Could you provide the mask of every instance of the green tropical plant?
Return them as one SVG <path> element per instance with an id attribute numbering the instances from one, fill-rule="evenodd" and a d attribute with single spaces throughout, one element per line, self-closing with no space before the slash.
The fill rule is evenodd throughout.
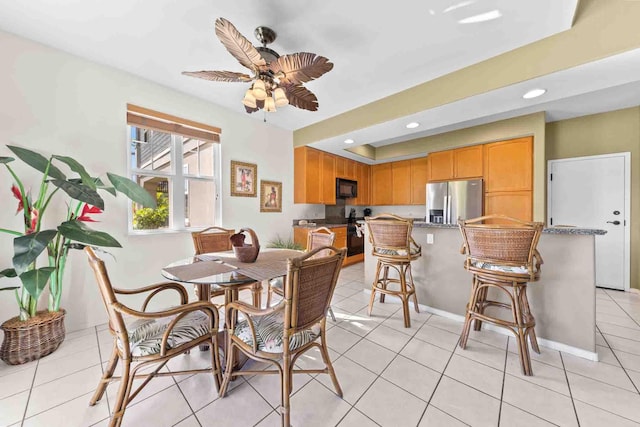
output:
<path id="1" fill-rule="evenodd" d="M 167 225 L 167 221 L 169 217 L 168 196 L 164 193 L 158 192 L 156 193 L 157 199 L 157 206 L 155 209 L 146 207 L 146 208 L 137 209 L 133 216 L 133 224 L 135 229 L 156 229 Z"/>
<path id="2" fill-rule="evenodd" d="M 68 156 L 52 155 L 48 158 L 36 152 L 18 146 L 6 146 L 17 158 L 42 174 L 37 195 L 33 198 L 11 166 L 14 157 L 0 157 L 0 164 L 4 165 L 14 180 L 11 190 L 18 203 L 16 214 L 22 212 L 24 231 L 0 228 L 0 232 L 14 235 L 12 266 L 0 271 L 0 277 L 18 277 L 22 285 L 2 288 L 1 290 L 13 290 L 19 307 L 20 320 L 25 320 L 36 315 L 39 298 L 48 285 L 50 293 L 48 304 L 48 311 L 59 311 L 63 278 L 69 249 L 81 249 L 86 245 L 101 247 L 122 247 L 110 234 L 89 228 L 85 222 L 96 222 L 90 215 L 101 213 L 104 209 L 104 201 L 98 191 L 105 191 L 114 196 L 119 192 L 135 202 L 147 207 L 155 208 L 155 200 L 148 192 L 130 179 L 107 172 L 108 185 L 100 178 L 91 176 L 80 163 Z M 43 218 L 60 190 L 68 196 L 66 200 L 67 211 L 64 219 L 53 229 L 42 230 Z M 37 259 L 46 249 L 48 266 L 37 267 Z M 57 165 L 64 165 L 76 176 L 69 178 Z"/>
<path id="3" fill-rule="evenodd" d="M 275 237 L 267 243 L 267 247 L 272 248 L 290 249 L 297 250 L 303 250 L 303 247 L 297 243 L 295 243 L 291 237 L 285 238 L 280 237 L 277 233 Z"/>

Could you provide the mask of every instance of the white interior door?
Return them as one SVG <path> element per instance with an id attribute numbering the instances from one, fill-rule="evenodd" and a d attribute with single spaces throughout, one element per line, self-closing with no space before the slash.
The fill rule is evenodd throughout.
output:
<path id="1" fill-rule="evenodd" d="M 548 202 L 549 224 L 553 226 L 565 225 L 606 230 L 608 234 L 596 236 L 596 286 L 624 290 L 629 289 L 629 245 L 630 153 L 621 153 L 609 155 L 584 157 L 549 161 Z"/>

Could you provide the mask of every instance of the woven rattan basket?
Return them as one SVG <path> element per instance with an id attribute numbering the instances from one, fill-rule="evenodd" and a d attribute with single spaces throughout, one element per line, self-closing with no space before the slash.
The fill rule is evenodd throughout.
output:
<path id="1" fill-rule="evenodd" d="M 0 327 L 4 332 L 4 340 L 0 348 L 0 359 L 11 365 L 21 364 L 41 358 L 55 351 L 64 340 L 65 336 L 64 317 L 66 312 L 62 309 L 57 312 L 40 311 L 36 316 L 21 322 L 18 317 L 7 320 Z"/>

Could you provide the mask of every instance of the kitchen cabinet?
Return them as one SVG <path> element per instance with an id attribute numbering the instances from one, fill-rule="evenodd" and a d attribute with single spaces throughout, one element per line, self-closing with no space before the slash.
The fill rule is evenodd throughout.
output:
<path id="1" fill-rule="evenodd" d="M 454 176 L 454 159 L 453 150 L 446 150 L 448 151 L 435 152 L 429 154 L 430 162 L 429 181 L 434 181 L 451 180 Z"/>
<path id="2" fill-rule="evenodd" d="M 322 203 L 322 186 L 321 175 L 322 169 L 321 156 L 322 152 L 309 147 L 304 146 L 295 148 L 294 153 L 294 203 L 303 203 L 318 204 Z"/>
<path id="3" fill-rule="evenodd" d="M 479 178 L 483 178 L 483 145 L 477 145 L 473 146 L 460 148 L 453 150 L 454 178 L 456 179 Z"/>
<path id="4" fill-rule="evenodd" d="M 485 145 L 485 161 L 484 165 L 485 173 L 485 192 L 497 192 L 532 191 L 533 162 L 532 159 L 532 137 L 521 138 L 491 143 Z"/>
<path id="5" fill-rule="evenodd" d="M 321 203 L 332 205 L 336 204 L 336 156 L 321 151 Z"/>
<path id="6" fill-rule="evenodd" d="M 485 215 L 500 214 L 516 218 L 527 221 L 532 221 L 532 191 L 510 191 L 508 192 L 495 192 L 485 193 Z"/>
<path id="7" fill-rule="evenodd" d="M 416 205 L 425 205 L 426 201 L 426 184 L 428 180 L 429 157 L 423 157 L 410 160 L 411 188 L 411 199 L 410 203 Z"/>
<path id="8" fill-rule="evenodd" d="M 403 161 L 391 162 L 392 179 L 391 180 L 392 185 L 391 198 L 393 205 L 407 205 L 411 203 L 411 195 L 412 191 L 411 182 L 411 160 L 405 160 Z"/>
<path id="9" fill-rule="evenodd" d="M 438 181 L 460 179 L 479 178 L 483 178 L 483 145 L 476 145 L 474 146 L 466 147 L 438 152 L 430 153 L 428 157 L 430 158 L 429 173 L 428 181 Z"/>
<path id="10" fill-rule="evenodd" d="M 371 205 L 391 205 L 393 202 L 392 195 L 393 191 L 392 176 L 392 170 L 391 163 L 385 163 L 383 164 L 371 165 Z"/>
<path id="11" fill-rule="evenodd" d="M 347 204 L 359 205 L 360 206 L 365 206 L 370 204 L 370 166 L 363 163 L 355 162 L 356 177 L 355 178 L 358 183 L 358 194 L 356 198 L 347 200 Z"/>

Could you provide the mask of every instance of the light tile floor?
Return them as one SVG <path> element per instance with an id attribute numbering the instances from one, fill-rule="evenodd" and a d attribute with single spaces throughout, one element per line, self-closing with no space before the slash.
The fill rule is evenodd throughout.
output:
<path id="1" fill-rule="evenodd" d="M 297 427 L 318 426 L 362 427 L 371 426 L 608 426 L 640 426 L 640 294 L 597 289 L 597 340 L 601 362 L 593 362 L 543 347 L 541 356 L 532 352 L 534 377 L 521 376 L 514 339 L 488 331 L 472 333 L 467 350 L 461 350 L 457 345 L 461 324 L 439 316 L 411 311 L 412 328 L 404 329 L 399 304 L 375 304 L 373 317 L 366 316 L 368 297 L 363 291 L 363 264 L 344 268 L 332 303 L 338 322 L 328 321 L 328 345 L 345 395 L 342 399 L 336 396 L 327 375 L 295 375 L 292 402 L 292 424 Z M 104 325 L 70 333 L 57 352 L 39 361 L 19 366 L 9 366 L 0 362 L 0 426 L 68 427 L 79 426 L 107 426 L 117 384 L 111 385 L 105 398 L 97 406 L 89 407 L 88 403 L 110 352 L 111 339 Z M 218 399 L 210 375 L 200 374 L 187 377 L 165 377 L 153 380 L 127 409 L 124 421 L 125 426 L 226 426 L 279 426 L 279 382 L 274 376 L 256 376 L 235 381 L 226 398 Z M 168 370 L 207 365 L 207 354 L 195 351 L 172 362 Z M 319 353 L 312 352 L 298 362 L 307 366 L 321 366 Z"/>

